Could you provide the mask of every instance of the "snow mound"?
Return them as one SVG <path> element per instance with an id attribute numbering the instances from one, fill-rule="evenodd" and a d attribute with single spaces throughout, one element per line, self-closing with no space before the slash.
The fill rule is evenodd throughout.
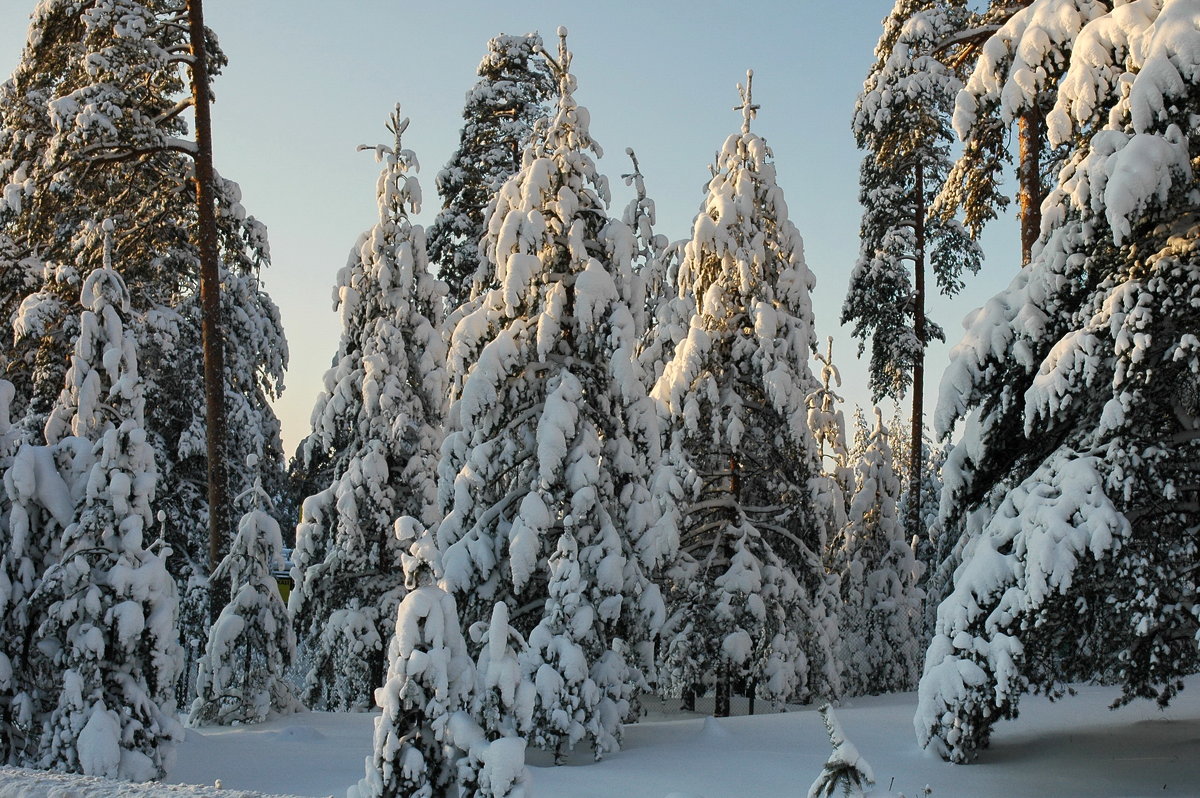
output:
<path id="1" fill-rule="evenodd" d="M 319 731 L 310 727 L 296 726 L 290 726 L 270 733 L 270 737 L 281 742 L 312 742 L 326 739 L 326 735 Z"/>
<path id="2" fill-rule="evenodd" d="M 704 718 L 702 727 L 698 735 L 698 739 L 716 741 L 729 740 L 732 736 L 728 729 L 714 716 L 708 716 Z"/>
<path id="3" fill-rule="evenodd" d="M 166 785 L 155 782 L 139 784 L 100 778 L 0 766 L 0 798 L 136 798 L 140 797 L 169 798 L 299 798 L 291 795 L 278 795 L 242 790 L 229 790 L 196 785 Z"/>

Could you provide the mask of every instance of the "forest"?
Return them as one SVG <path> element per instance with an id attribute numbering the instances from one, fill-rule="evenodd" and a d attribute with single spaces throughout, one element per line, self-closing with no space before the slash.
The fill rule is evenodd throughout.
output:
<path id="1" fill-rule="evenodd" d="M 142 782 L 165 777 L 186 728 L 253 724 L 299 711 L 382 712 L 357 796 L 527 796 L 526 750 L 605 757 L 658 696 L 717 715 L 916 690 L 915 744 L 955 763 L 971 763 L 1029 692 L 1058 697 L 1087 682 L 1119 688 L 1118 705 L 1145 698 L 1166 707 L 1200 666 L 1200 205 L 1190 139 L 1200 128 L 1200 0 L 897 0 L 883 26 L 847 131 L 861 152 L 859 256 L 841 296 L 841 315 L 867 361 L 872 408 L 848 409 L 832 345 L 814 325 L 813 277 L 757 118 L 753 71 L 737 85 L 740 123 L 719 146 L 688 237 L 672 242 L 661 231 L 637 154 L 627 149 L 630 203 L 615 208 L 579 89 L 567 30 L 492 37 L 466 99 L 457 149 L 432 182 L 439 212 L 427 228 L 413 221 L 425 201 L 402 107 L 383 109 L 388 141 L 375 147 L 377 219 L 356 241 L 334 287 L 342 328 L 303 442 L 289 459 L 273 407 L 290 360 L 280 314 L 261 281 L 270 260 L 267 228 L 243 206 L 240 186 L 213 169 L 208 101 L 228 63 L 196 0 L 39 0 L 20 61 L 0 90 L 0 310 L 12 323 L 0 359 L 0 764 Z M 948 335 L 928 309 L 933 296 L 954 297 L 985 263 L 979 235 L 1010 206 L 1014 181 L 1021 261 L 1009 285 L 969 315 L 931 409 L 923 407 L 927 347 Z M 826 773 L 822 795 L 864 784 L 851 756 Z M 825 715 L 835 749 L 842 731 Z"/>

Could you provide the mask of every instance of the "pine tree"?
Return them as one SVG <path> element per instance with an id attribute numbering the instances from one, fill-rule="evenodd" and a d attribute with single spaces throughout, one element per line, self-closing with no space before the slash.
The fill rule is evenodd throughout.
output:
<path id="1" fill-rule="evenodd" d="M 285 676 L 295 656 L 296 643 L 293 629 L 271 568 L 282 556 L 282 536 L 277 522 L 262 509 L 271 502 L 259 479 L 241 498 L 249 507 L 240 520 L 238 533 L 228 553 L 213 575 L 214 581 L 230 585 L 231 597 L 210 630 L 204 655 L 200 660 L 196 684 L 197 695 L 187 720 L 193 726 L 259 723 L 270 717 L 299 711 L 302 707 Z M 255 463 L 246 466 L 253 471 Z"/>
<path id="2" fill-rule="evenodd" d="M 683 492 L 676 510 L 683 559 L 673 578 L 671 637 L 665 640 L 666 668 L 676 691 L 711 677 L 719 684 L 718 713 L 728 713 L 728 689 L 735 678 L 773 700 L 837 691 L 837 677 L 823 616 L 825 577 L 820 558 L 828 537 L 819 508 L 828 500 L 813 495 L 823 488 L 817 443 L 807 425 L 807 400 L 817 387 L 807 363 L 815 348 L 809 292 L 815 282 L 803 260 L 800 236 L 788 218 L 768 146 L 749 129 L 754 112 L 749 82 L 742 88 L 744 121 L 741 132 L 730 136 L 723 147 L 678 274 L 680 294 L 689 294 L 696 308 L 688 330 L 652 392 L 670 415 L 668 461 L 676 463 Z"/>
<path id="3" fill-rule="evenodd" d="M 875 403 L 886 397 L 898 399 L 907 391 L 912 396 L 912 441 L 922 439 L 925 350 L 931 340 L 944 340 L 943 330 L 926 315 L 926 268 L 931 270 L 941 294 L 952 295 L 961 290 L 963 271 L 978 271 L 981 252 L 960 224 L 951 218 L 929 214 L 929 206 L 950 169 L 948 116 L 950 104 L 960 85 L 955 73 L 934 58 L 934 50 L 961 21 L 960 9 L 932 0 L 897 0 L 876 49 L 877 58 L 859 96 L 852 127 L 859 147 L 867 151 L 861 170 L 860 201 L 864 207 L 859 258 L 854 268 L 842 312 L 842 324 L 853 322 L 861 356 L 869 336 L 872 347 L 868 381 Z M 914 501 L 908 520 L 910 534 L 919 534 L 920 506 Z M 909 453 L 911 475 L 921 474 L 921 450 L 917 445 Z"/>
<path id="4" fill-rule="evenodd" d="M 99 257 L 91 230 L 96 218 L 116 221 L 113 246 L 133 303 L 126 323 L 137 339 L 146 397 L 146 431 L 156 455 L 159 486 L 154 510 L 164 514 L 173 572 L 184 594 L 184 636 L 193 642 L 202 639 L 208 602 L 202 588 L 209 570 L 205 484 L 204 410 L 201 386 L 197 249 L 193 237 L 197 205 L 190 189 L 191 145 L 187 140 L 185 59 L 188 43 L 182 4 L 165 0 L 103 0 L 83 6 L 69 0 L 47 0 L 36 7 L 21 62 L 0 89 L 0 235 L 4 277 L 0 282 L 0 313 L 13 320 L 15 343 L 0 356 L 17 389 L 16 415 L 23 430 L 38 432 L 61 387 L 79 319 L 78 286 Z M 220 178 L 216 185 L 227 349 L 226 392 L 231 418 L 243 434 L 226 442 L 235 485 L 254 480 L 241 466 L 248 452 L 262 451 L 257 469 L 269 491 L 278 485 L 282 467 L 278 424 L 268 403 L 280 391 L 287 356 L 278 311 L 256 281 L 268 258 L 265 228 L 242 208 L 238 186 Z M 219 68 L 225 62 L 210 32 L 209 61 Z"/>
<path id="5" fill-rule="evenodd" d="M 946 374 L 938 415 L 940 432 L 963 420 L 965 429 L 944 470 L 943 519 L 963 529 L 962 559 L 951 594 L 941 603 L 920 689 L 916 726 L 921 743 L 956 761 L 970 761 L 987 743 L 995 721 L 1013 716 L 1026 689 L 1058 694 L 1065 680 L 1097 679 L 1123 686 L 1122 702 L 1145 696 L 1165 705 L 1182 686 L 1181 677 L 1200 668 L 1195 578 L 1199 548 L 1195 518 L 1200 411 L 1195 376 L 1200 369 L 1196 212 L 1200 204 L 1192 170 L 1200 94 L 1195 71 L 1175 66 L 1192 63 L 1200 41 L 1194 4 L 1169 0 L 1165 3 L 1124 5 L 1082 29 L 1049 126 L 1052 143 L 1077 145 L 1045 207 L 1043 246 L 1029 267 L 976 314 Z"/>
<path id="6" fill-rule="evenodd" d="M 429 230 L 429 256 L 448 289 L 447 306 L 452 309 L 462 305 L 471 295 L 472 281 L 481 259 L 480 243 L 486 233 L 485 212 L 495 193 L 522 165 L 522 154 L 531 139 L 535 121 L 545 116 L 556 84 L 541 54 L 542 40 L 536 32 L 523 35 L 500 35 L 488 41 L 488 50 L 476 71 L 480 79 L 467 94 L 459 147 L 435 181 L 443 206 Z"/>
<path id="7" fill-rule="evenodd" d="M 918 648 L 922 641 L 921 594 L 916 584 L 920 572 L 897 509 L 901 487 L 893 469 L 889 433 L 876 407 L 876 422 L 863 457 L 855 466 L 855 488 L 847 524 L 836 546 L 842 566 L 843 615 L 841 622 L 845 687 L 852 694 L 873 694 L 911 690 L 918 675 Z"/>
<path id="8" fill-rule="evenodd" d="M 498 601 L 508 604 L 511 624 L 525 637 L 549 615 L 550 558 L 569 526 L 577 547 L 579 603 L 571 607 L 569 623 L 582 649 L 582 665 L 600 694 L 592 699 L 604 727 L 588 725 L 587 737 L 598 755 L 618 739 L 629 689 L 640 684 L 641 662 L 628 672 L 609 667 L 611 656 L 644 651 L 662 617 L 661 597 L 644 575 L 662 554 L 652 499 L 642 480 L 649 450 L 657 441 L 657 418 L 634 360 L 636 329 L 622 286 L 629 285 L 630 263 L 609 260 L 607 244 L 624 225 L 607 217 L 608 187 L 588 152 L 600 152 L 588 133 L 588 113 L 576 104 L 564 29 L 554 64 L 560 92 L 554 117 L 540 125 L 518 171 L 501 189 L 489 214 L 483 253 L 490 270 L 488 288 L 453 330 L 449 367 L 453 400 L 439 471 L 439 496 L 445 516 L 438 528 L 448 586 L 461 597 L 467 624 L 487 620 Z M 617 672 L 632 682 L 612 681 Z"/>
<path id="9" fill-rule="evenodd" d="M 304 457 L 330 462 L 333 483 L 304 501 L 294 557 L 296 586 L 289 607 L 304 641 L 307 661 L 306 702 L 311 708 L 369 710 L 373 691 L 383 678 L 386 629 L 404 592 L 398 563 L 402 552 L 391 531 L 394 518 L 407 514 L 427 520 L 435 497 L 434 468 L 443 411 L 445 350 L 439 330 L 442 286 L 428 272 L 423 228 L 412 224 L 407 213 L 419 211 L 421 198 L 415 155 L 401 145 L 408 123 L 397 107 L 388 124 L 395 143 L 373 149 L 383 166 L 377 186 L 379 222 L 360 237 L 339 277 L 334 296 L 343 318 L 343 333 L 333 367 L 325 373 L 325 387 L 313 410 L 313 431 L 303 444 Z"/>
<path id="10" fill-rule="evenodd" d="M 130 299 L 121 276 L 113 269 L 110 222 L 105 222 L 105 261 L 83 281 L 78 336 L 62 394 L 47 418 L 46 439 L 52 446 L 71 434 L 92 443 L 93 464 L 79 493 L 74 519 L 62 534 L 60 561 L 49 567 L 32 601 L 39 619 L 34 642 L 51 678 L 37 764 L 45 768 L 140 781 L 164 776 L 171 746 L 183 737 L 174 713 L 175 681 L 183 664 L 176 631 L 177 593 L 162 557 L 146 548 L 144 537 L 151 529 L 150 505 L 157 481 L 153 453 L 142 425 L 144 401 L 133 335 L 123 325 Z"/>
<path id="11" fill-rule="evenodd" d="M 366 776 L 348 792 L 349 798 L 439 796 L 452 794 L 458 776 L 450 733 L 451 716 L 468 704 L 475 675 L 467 651 L 453 597 L 436 585 L 440 574 L 439 554 L 433 538 L 416 519 L 406 515 L 396 523 L 398 539 L 410 545 L 402 560 L 407 591 L 397 610 L 394 633 L 389 642 L 387 680 L 375 696 L 383 713 L 375 722 L 374 753 L 367 761 Z"/>
<path id="12" fill-rule="evenodd" d="M 954 128 L 963 142 L 963 151 L 947 178 L 937 203 L 939 215 L 948 218 L 960 208 L 974 237 L 1008 205 L 1009 198 L 1000 193 L 1004 166 L 1011 161 L 1009 132 L 1015 125 L 1018 139 L 1018 193 L 1022 267 L 1030 262 L 1041 225 L 1041 207 L 1047 195 L 1047 181 L 1062 165 L 1066 149 L 1048 146 L 1046 115 L 1054 106 L 1059 84 L 1066 73 L 1078 34 L 1088 22 L 1108 13 L 1117 3 L 1110 0 L 992 0 L 983 10 L 962 22 L 959 35 L 948 37 L 952 45 L 943 47 L 943 59 L 964 69 L 970 65 L 972 73 L 954 103 Z"/>

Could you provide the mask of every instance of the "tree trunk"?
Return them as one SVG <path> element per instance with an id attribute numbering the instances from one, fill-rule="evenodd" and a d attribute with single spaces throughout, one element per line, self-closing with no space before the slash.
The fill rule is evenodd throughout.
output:
<path id="1" fill-rule="evenodd" d="M 192 90 L 196 131 L 196 149 L 194 161 L 195 187 L 198 209 L 198 239 L 200 258 L 200 285 L 202 312 L 202 339 L 206 409 L 208 499 L 209 511 L 209 552 L 210 568 L 215 570 L 220 560 L 226 518 L 228 513 L 223 455 L 225 433 L 224 358 L 221 319 L 219 269 L 213 169 L 209 82 L 204 43 L 205 35 L 201 0 L 187 0 L 191 53 Z"/>
<path id="2" fill-rule="evenodd" d="M 1021 262 L 1022 268 L 1031 262 L 1032 250 L 1039 237 L 1041 222 L 1040 206 L 1045 197 L 1045 190 L 1042 184 L 1040 168 L 1044 135 L 1044 122 L 1040 110 L 1033 108 L 1022 114 L 1018 121 L 1019 161 L 1018 167 L 1021 249 Z"/>
<path id="3" fill-rule="evenodd" d="M 908 529 L 910 538 L 920 534 L 921 502 L 922 450 L 924 370 L 925 349 L 927 341 L 925 321 L 925 276 L 926 248 L 925 223 L 926 209 L 924 191 L 923 164 L 918 163 L 915 169 L 915 202 L 914 331 L 919 350 L 913 365 L 909 473 Z"/>
<path id="4" fill-rule="evenodd" d="M 722 666 L 718 671 L 715 687 L 714 712 L 714 717 L 728 717 L 731 713 L 731 678 L 728 666 Z"/>

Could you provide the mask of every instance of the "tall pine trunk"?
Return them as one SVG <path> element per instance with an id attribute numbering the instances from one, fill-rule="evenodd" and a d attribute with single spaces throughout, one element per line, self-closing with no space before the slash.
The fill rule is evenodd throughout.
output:
<path id="1" fill-rule="evenodd" d="M 205 45 L 205 32 L 201 0 L 188 0 L 187 5 L 191 51 L 192 96 L 196 130 L 196 148 L 194 160 L 195 187 L 198 207 L 198 240 L 200 256 L 200 283 L 202 314 L 202 338 L 206 410 L 208 498 L 209 512 L 209 551 L 210 569 L 215 570 L 221 559 L 221 546 L 227 513 L 226 482 L 223 454 L 225 433 L 224 366 L 221 314 L 212 148 L 209 84 Z"/>
<path id="2" fill-rule="evenodd" d="M 915 199 L 914 332 L 918 346 L 918 353 L 913 365 L 909 476 L 908 529 L 910 537 L 920 534 L 922 463 L 924 364 L 927 335 L 925 321 L 925 218 L 927 213 L 924 191 L 923 163 L 918 162 L 915 168 L 914 195 Z"/>
<path id="3" fill-rule="evenodd" d="M 1041 223 L 1040 207 L 1045 195 L 1045 189 L 1042 183 L 1040 169 L 1044 135 L 1044 122 L 1040 109 L 1032 108 L 1020 116 L 1018 122 L 1019 159 L 1018 167 L 1021 250 L 1021 266 L 1026 266 L 1031 262 L 1033 248 L 1039 236 Z"/>

